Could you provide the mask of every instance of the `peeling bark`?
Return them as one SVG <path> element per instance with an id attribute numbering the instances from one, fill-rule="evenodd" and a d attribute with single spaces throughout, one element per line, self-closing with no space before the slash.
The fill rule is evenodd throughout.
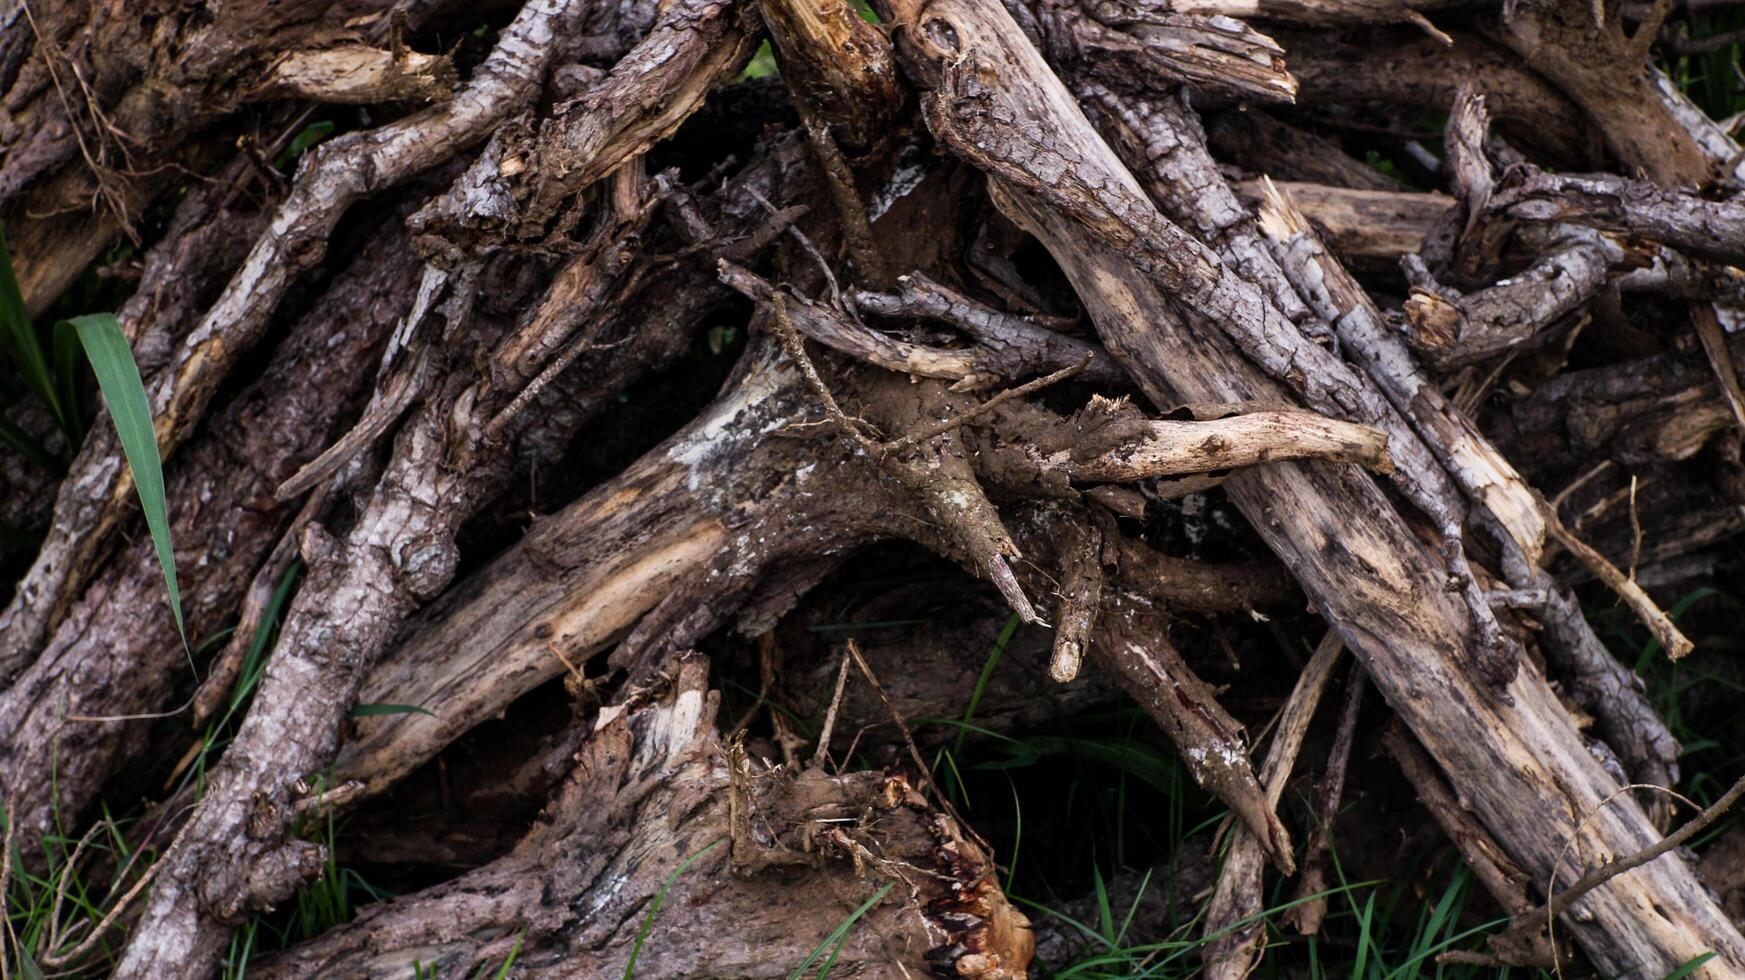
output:
<path id="1" fill-rule="evenodd" d="M 29 308 L 40 314 L 122 234 L 144 251 L 109 253 L 92 278 L 133 293 L 120 311 L 157 421 L 189 623 L 197 637 L 237 624 L 204 680 L 187 674 L 113 429 L 101 417 L 66 472 L 0 456 L 1 519 L 47 536 L 0 619 L 0 798 L 27 869 L 189 760 L 179 715 L 225 703 L 272 589 L 295 559 L 307 564 L 260 683 L 198 787 L 154 804 L 129 841 L 140 886 L 79 923 L 24 937 L 42 964 L 136 976 L 211 974 L 232 930 L 331 867 L 308 822 L 365 801 L 370 827 L 339 854 L 415 875 L 410 894 L 251 967 L 275 976 L 473 974 L 515 956 L 518 971 L 554 975 L 643 972 L 784 977 L 867 897 L 835 966 L 868 975 L 1024 976 L 1032 953 L 1027 925 L 1002 895 L 991 848 L 936 789 L 915 744 L 962 736 L 955 718 L 1019 739 L 1130 697 L 1233 819 L 1224 870 L 1205 909 L 1207 974 L 1237 978 L 1257 963 L 1263 862 L 1315 879 L 1340 776 L 1329 772 L 1316 828 L 1288 828 L 1280 795 L 1335 649 L 1346 643 L 1404 726 L 1386 739 L 1464 858 L 1508 910 L 1658 838 L 1670 808 L 1617 793 L 1621 781 L 1673 785 L 1681 749 L 1633 673 L 1601 645 L 1570 588 L 1591 575 L 1622 596 L 1675 657 L 1689 645 L 1646 591 L 1721 553 L 1709 545 L 1745 528 L 1744 401 L 1728 327 L 1745 292 L 1745 230 L 1731 184 L 1745 156 L 1646 59 L 1666 8 L 1607 12 L 1573 0 L 1521 0 L 1502 11 L 1373 0 L 881 0 L 875 26 L 846 2 L 532 0 L 465 10 L 446 0 L 244 2 L 221 11 L 25 6 L 0 15 L 0 194 Z M 1580 896 L 1559 924 L 1601 972 L 1667 970 L 1712 949 L 1706 976 L 1745 970 L 1745 938 L 1671 853 Z M 1248 734 L 1282 688 L 1253 671 L 1251 616 L 1294 656 L 1301 629 L 1327 630 L 1262 766 Z M 754 707 L 719 729 L 699 648 L 759 672 Z M 853 663 L 825 648 L 869 617 L 905 623 Z M 282 176 L 289 140 L 317 118 L 345 128 Z M 1028 623 L 996 676 L 997 596 Z M 442 818 L 395 840 L 392 811 L 424 794 Z M 1495 951 L 1510 963 L 1547 962 L 1545 944 L 1519 927 Z M 62 452 L 52 424 L 28 396 L 5 416 Z M 866 579 L 862 560 L 930 569 L 900 589 Z M 1425 114 L 1450 109 L 1442 160 L 1421 144 Z M 782 71 L 756 80 L 741 71 L 767 37 Z M 1374 152 L 1449 194 L 1406 193 Z M 1353 693 L 1330 759 L 1341 770 L 1357 725 Z M 870 757 L 918 768 L 848 773 L 831 760 Z M 484 798 L 500 809 L 483 832 L 462 825 Z M 348 717 L 358 701 L 426 709 Z M 1177 616 L 1219 641 L 1197 650 Z M 1663 329 L 1688 312 L 1696 338 Z"/>
<path id="2" fill-rule="evenodd" d="M 1459 785 L 1470 805 L 1536 877 L 1558 863 L 1574 824 L 1591 813 L 1581 834 L 1607 853 L 1629 852 L 1654 840 L 1654 830 L 1634 803 L 1601 805 L 1617 784 L 1588 753 L 1541 677 L 1529 669 L 1516 674 L 1506 701 L 1463 672 L 1473 635 L 1467 614 L 1442 590 L 1446 575 L 1416 542 L 1371 481 L 1347 467 L 1286 464 L 1233 476 L 1224 486 L 1359 656 L 1394 706 Z M 1165 301 L 1152 280 L 1161 270 L 1117 252 L 1089 218 L 1102 212 L 1090 200 L 1064 211 L 1034 183 L 994 187 L 997 201 L 1048 246 L 1086 301 L 1107 346 L 1128 365 L 1154 402 L 1277 398 L 1277 389 L 1236 358 L 1193 303 L 1192 289 Z M 1103 191 L 1136 188 L 1005 13 L 980 2 L 897 6 L 901 53 L 920 62 L 921 77 L 935 83 L 941 62 L 972 60 L 984 87 L 976 93 L 1005 113 L 1051 135 L 1051 152 L 1077 148 L 1068 166 L 1077 186 Z M 1663 882 L 1617 879 L 1583 899 L 1581 920 L 1564 922 L 1603 969 L 1668 969 L 1711 949 L 1736 969 L 1745 962 L 1745 943 L 1715 905 L 1691 887 L 1689 866 L 1657 863 Z M 965 103 L 959 68 L 944 71 L 947 87 L 932 94 L 939 115 L 988 111 L 989 102 Z M 1632 888 L 1647 888 L 1665 915 L 1649 924 L 1635 915 Z M 970 158 L 984 163 L 984 154 L 1032 151 L 990 143 Z M 1202 261 L 1199 274 L 1225 282 L 1215 264 Z M 1328 528 L 1317 529 L 1303 514 L 1328 514 Z M 1127 212 L 1123 217 L 1153 228 L 1159 223 Z"/>
<path id="3" fill-rule="evenodd" d="M 388 234 L 366 249 L 328 291 L 327 302 L 295 327 L 266 371 L 233 405 L 209 419 L 170 473 L 167 490 L 183 601 L 190 636 L 210 635 L 230 619 L 252 569 L 272 547 L 295 508 L 272 504 L 271 487 L 317 451 L 327 435 L 364 399 L 373 363 L 411 292 L 416 270 L 403 234 Z M 35 841 L 54 826 L 79 820 L 108 779 L 144 750 L 156 714 L 170 707 L 171 692 L 188 686 L 190 662 L 176 633 L 152 543 L 142 537 L 110 562 L 73 607 L 40 656 L 0 696 L 0 794 L 25 841 Z"/>
<path id="4" fill-rule="evenodd" d="M 668 977 L 786 977 L 862 900 L 872 900 L 883 881 L 891 890 L 850 931 L 835 962 L 842 971 L 898 976 L 937 972 L 986 980 L 1021 977 L 1033 949 L 1027 920 L 1001 894 L 990 856 L 949 817 L 934 810 L 899 776 L 870 772 L 830 775 L 818 769 L 797 773 L 768 768 L 714 732 L 717 696 L 706 690 L 706 663 L 683 660 L 667 693 L 640 698 L 602 714 L 576 754 L 570 775 L 533 829 L 507 857 L 449 882 L 375 907 L 351 924 L 271 959 L 260 973 L 265 977 L 402 976 L 415 960 L 428 975 L 462 977 L 501 965 L 514 949 L 516 970 L 531 977 L 622 974 L 635 945 L 638 967 Z M 730 946 L 698 939 L 715 934 L 741 938 Z"/>

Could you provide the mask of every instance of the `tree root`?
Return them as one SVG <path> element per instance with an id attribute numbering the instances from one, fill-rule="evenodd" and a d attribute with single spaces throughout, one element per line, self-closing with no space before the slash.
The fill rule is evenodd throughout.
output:
<path id="1" fill-rule="evenodd" d="M 951 818 L 931 810 L 901 778 L 868 772 L 831 776 L 816 768 L 796 773 L 767 767 L 715 734 L 716 694 L 706 691 L 706 662 L 682 659 L 665 693 L 651 692 L 605 712 L 579 750 L 572 771 L 537 825 L 507 857 L 449 882 L 371 909 L 357 920 L 264 963 L 262 977 L 399 976 L 415 961 L 436 976 L 466 976 L 513 959 L 528 976 L 622 974 L 633 953 L 639 966 L 669 977 L 784 976 L 863 901 L 869 903 L 835 954 L 838 970 L 900 965 L 912 974 L 936 971 L 988 980 L 1022 976 L 1031 948 L 1028 923 L 1001 895 L 990 858 Z"/>

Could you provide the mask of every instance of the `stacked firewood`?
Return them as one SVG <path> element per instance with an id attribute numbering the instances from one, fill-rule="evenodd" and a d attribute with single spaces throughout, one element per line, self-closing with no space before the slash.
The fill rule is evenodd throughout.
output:
<path id="1" fill-rule="evenodd" d="M 1025 976 L 1035 948 L 1029 923 L 1002 891 L 996 850 L 935 785 L 898 702 L 927 703 L 929 674 L 850 644 L 811 664 L 764 659 L 764 703 L 790 675 L 825 683 L 817 738 L 784 729 L 748 750 L 747 720 L 723 716 L 703 649 L 730 629 L 766 643 L 804 595 L 879 542 L 912 541 L 986 582 L 1020 620 L 1053 630 L 1046 666 L 983 709 L 1009 731 L 1037 723 L 1036 701 L 1120 695 L 1141 707 L 1233 820 L 1202 924 L 1208 975 L 1243 977 L 1259 958 L 1268 875 L 1299 875 L 1296 929 L 1319 928 L 1329 835 L 1365 689 L 1393 715 L 1385 746 L 1511 924 L 1485 961 L 1659 974 L 1713 951 L 1697 976 L 1745 974 L 1745 939 L 1673 846 L 1667 797 L 1620 790 L 1678 783 L 1680 747 L 1630 671 L 1601 644 L 1572 590 L 1585 583 L 1615 596 L 1674 659 L 1693 647 L 1649 591 L 1702 573 L 1745 522 L 1737 327 L 1745 307 L 1745 152 L 1653 65 L 1673 4 L 1098 0 L 811 0 L 533 1 L 481 9 L 440 0 L 248 0 L 216 7 L 20 3 L 0 25 L 0 198 L 25 304 L 34 315 L 64 310 L 87 268 L 115 291 L 156 424 L 188 636 L 228 640 L 184 648 L 116 434 L 102 422 L 71 446 L 29 397 L 7 407 L 7 422 L 65 456 L 65 472 L 0 458 L 13 589 L 0 618 L 0 801 L 19 874 L 43 872 L 43 843 L 86 833 L 119 786 L 151 785 L 129 832 L 144 861 L 101 871 L 118 881 L 102 918 L 6 942 L 9 957 L 126 977 L 211 975 L 238 927 L 329 867 L 307 816 L 367 807 L 538 690 L 561 684 L 575 710 L 495 784 L 544 808 L 523 837 L 470 851 L 465 869 L 255 965 L 269 976 L 455 975 L 502 963 L 546 975 L 784 976 L 850 908 L 866 916 L 834 953 L 837 970 L 882 975 Z M 1307 657 L 1262 743 L 1170 638 L 1176 616 L 1287 617 L 1308 607 Z M 637 386 L 682 372 L 702 408 L 602 474 L 577 464 Z M 1260 548 L 1240 563 L 1170 550 L 1154 532 L 1181 499 L 1224 501 Z M 894 761 L 885 770 L 838 767 L 846 688 L 874 692 Z M 1315 718 L 1336 735 L 1311 825 L 1289 819 L 1280 802 Z M 689 359 L 725 330 L 738 361 L 722 380 Z M 747 77 L 765 41 L 780 75 Z"/>

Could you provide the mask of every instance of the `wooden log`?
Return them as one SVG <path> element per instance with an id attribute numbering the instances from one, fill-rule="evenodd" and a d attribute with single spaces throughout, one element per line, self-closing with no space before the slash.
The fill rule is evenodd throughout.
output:
<path id="1" fill-rule="evenodd" d="M 1409 530 L 1370 478 L 1348 465 L 1286 464 L 1240 473 L 1225 483 L 1229 494 L 1300 581 L 1329 622 L 1362 659 L 1374 682 L 1445 770 L 1469 806 L 1536 881 L 1546 881 L 1555 866 L 1564 877 L 1579 864 L 1640 849 L 1658 837 L 1640 808 L 1626 798 L 1608 801 L 1618 786 L 1593 757 L 1542 676 L 1524 667 L 1502 693 L 1492 690 L 1465 672 L 1473 637 L 1470 618 L 1444 587 L 1447 573 Z M 1151 205 L 1005 11 L 988 0 L 912 0 L 888 5 L 906 67 L 931 88 L 935 118 L 994 114 L 1011 138 L 1039 139 L 1076 185 L 1118 198 L 1127 215 Z M 1281 398 L 1286 395 L 1233 352 L 1213 317 L 1180 302 L 1078 217 L 1038 201 L 1034 187 L 1016 188 L 997 177 L 990 185 L 997 203 L 1046 245 L 1073 282 L 1106 343 L 1157 403 Z M 1745 968 L 1745 940 L 1695 881 L 1688 866 L 1676 859 L 1657 861 L 1586 895 L 1563 923 L 1604 971 L 1668 971 L 1705 952 L 1719 953 L 1706 969 L 1717 978 Z M 961 88 L 963 78 L 976 79 L 974 99 Z M 1214 262 L 1202 274 L 1229 275 Z M 988 145 L 989 156 L 1013 148 Z"/>
<path id="2" fill-rule="evenodd" d="M 1394 266 L 1401 257 L 1420 251 L 1430 230 L 1454 205 L 1453 199 L 1439 193 L 1346 188 L 1296 181 L 1279 181 L 1277 187 L 1290 196 L 1320 232 L 1329 249 L 1347 263 L 1363 267 Z M 1243 202 L 1254 208 L 1263 197 L 1263 183 L 1257 179 L 1236 183 L 1236 189 Z"/>
<path id="3" fill-rule="evenodd" d="M 671 684 L 603 712 L 575 757 L 573 768 L 538 822 L 509 855 L 449 882 L 372 906 L 359 919 L 261 963 L 257 975 L 277 980 L 329 976 L 400 978 L 417 962 L 425 975 L 464 977 L 494 972 L 513 957 L 516 977 L 643 976 L 671 977 L 782 976 L 807 957 L 865 902 L 833 960 L 836 969 L 852 974 L 943 975 L 979 980 L 1023 978 L 1034 948 L 1027 920 L 1002 895 L 991 855 L 951 817 L 932 806 L 901 777 L 878 772 L 783 771 L 761 763 L 715 732 L 719 695 L 707 689 L 708 663 L 694 655 L 680 662 Z"/>
<path id="4" fill-rule="evenodd" d="M 365 401 L 376 360 L 418 276 L 405 234 L 380 234 L 328 291 L 326 300 L 294 327 L 264 375 L 236 402 L 211 419 L 168 473 L 168 510 L 178 551 L 181 594 L 191 636 L 211 635 L 229 620 L 254 565 L 271 548 L 296 507 L 269 505 L 271 486 L 316 453 L 338 423 Z M 142 536 L 102 569 L 39 656 L 0 696 L 0 792 L 27 855 L 55 825 L 73 825 L 96 799 L 107 780 L 143 752 L 170 694 L 185 677 L 188 661 L 167 606 L 161 568 L 149 539 Z"/>

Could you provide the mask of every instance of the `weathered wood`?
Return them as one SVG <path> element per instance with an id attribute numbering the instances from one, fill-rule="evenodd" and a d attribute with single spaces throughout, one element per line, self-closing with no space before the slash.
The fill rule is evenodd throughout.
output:
<path id="1" fill-rule="evenodd" d="M 1328 620 L 1360 657 L 1377 685 L 1438 760 L 1471 808 L 1536 880 L 1546 880 L 1553 866 L 1572 871 L 1565 844 L 1579 834 L 1584 852 L 1625 853 L 1654 841 L 1655 831 L 1634 802 L 1609 799 L 1617 784 L 1592 757 L 1542 677 L 1525 667 L 1506 688 L 1507 700 L 1464 672 L 1473 639 L 1469 617 L 1443 588 L 1446 574 L 1405 526 L 1370 479 L 1346 465 L 1287 464 L 1235 475 L 1225 485 L 1227 492 L 1296 575 Z M 1076 215 L 1042 204 L 1033 187 L 1013 188 L 1002 177 L 991 184 L 998 203 L 1047 246 L 1073 282 L 1107 344 L 1157 403 L 1278 398 L 1282 393 L 1232 352 L 1217 326 L 1159 286 Z M 891 3 L 892 19 L 902 28 L 898 49 L 919 79 L 937 86 L 941 68 L 980 79 L 979 100 L 969 101 L 961 89 L 941 88 L 930 96 L 940 116 L 997 112 L 1010 133 L 1046 134 L 1047 146 L 1085 187 L 1123 191 L 1130 208 L 1144 197 L 1004 10 L 984 0 Z M 1564 924 L 1604 970 L 1669 970 L 1704 952 L 1719 952 L 1715 976 L 1745 967 L 1745 941 L 1678 861 L 1662 861 L 1589 894 Z M 1202 264 L 1203 275 L 1229 275 L 1215 262 Z M 1661 913 L 1649 920 L 1638 912 L 1650 902 Z"/>
<path id="2" fill-rule="evenodd" d="M 365 399 L 375 360 L 410 296 L 418 264 L 409 254 L 404 233 L 381 235 L 328 290 L 327 300 L 295 326 L 268 369 L 238 401 L 210 419 L 168 473 L 168 506 L 178 553 L 182 599 L 191 636 L 211 635 L 229 620 L 254 565 L 271 548 L 295 507 L 265 505 L 272 485 L 314 454 L 338 422 Z M 0 792 L 27 854 L 53 826 L 77 823 L 109 778 L 146 749 L 149 734 L 172 691 L 187 684 L 189 663 L 167 606 L 161 571 L 149 539 L 143 536 L 107 563 L 35 660 L 0 696 Z"/>
<path id="3" fill-rule="evenodd" d="M 1652 179 L 1667 185 L 1711 175 L 1711 154 L 1684 127 L 1671 123 L 1671 111 L 1646 61 L 1653 30 L 1639 26 L 1636 34 L 1627 34 L 1620 16 L 1607 14 L 1597 17 L 1587 0 L 1534 0 L 1515 5 L 1512 12 L 1489 30 L 1580 108 L 1599 131 L 1608 149 L 1627 165 L 1639 168 Z M 1489 84 L 1480 83 L 1480 90 L 1489 93 Z"/>
<path id="4" fill-rule="evenodd" d="M 262 963 L 260 975 L 271 978 L 404 976 L 415 960 L 426 975 L 465 977 L 499 968 L 513 954 L 516 975 L 561 977 L 625 975 L 634 948 L 636 974 L 669 977 L 786 977 L 860 904 L 892 885 L 846 936 L 835 968 L 860 975 L 913 976 L 934 972 L 980 980 L 1022 978 L 1034 948 L 1026 919 L 1001 894 L 992 857 L 950 817 L 935 810 L 900 777 L 876 773 L 784 772 L 754 760 L 714 730 L 719 695 L 706 689 L 707 663 L 695 656 L 680 663 L 668 688 L 603 711 L 575 757 L 573 769 L 531 832 L 504 858 L 443 884 L 372 907 L 357 920 Z"/>
<path id="5" fill-rule="evenodd" d="M 418 346 L 399 369 L 418 373 L 428 359 L 438 365 L 421 404 L 400 429 L 388 462 L 344 540 L 311 523 L 300 542 L 311 574 L 291 606 L 253 709 L 213 775 L 201 803 L 167 855 L 116 975 L 197 974 L 213 969 L 230 928 L 244 911 L 270 906 L 319 869 L 320 849 L 288 837 L 303 776 L 325 769 L 364 674 L 408 616 L 444 588 L 456 573 L 458 527 L 500 489 L 512 471 L 502 438 L 518 430 L 545 374 L 566 346 L 588 345 L 606 318 L 602 311 L 624 284 L 637 253 L 625 243 L 639 238 L 656 204 L 635 167 L 627 168 L 543 298 L 513 324 L 472 330 L 477 260 L 428 278 L 448 290 L 447 308 L 419 335 L 425 307 L 405 327 Z M 543 191 L 579 190 L 675 127 L 718 80 L 735 72 L 750 51 L 722 5 L 701 1 L 668 9 L 655 30 L 552 135 L 572 166 L 555 166 Z M 537 91 L 550 55 L 551 38 L 573 8 L 530 3 L 472 82 L 471 98 L 433 130 L 390 130 L 380 142 L 349 142 L 350 149 L 387 153 L 373 159 L 389 176 L 404 177 L 439 154 L 482 136 L 504 110 Z M 284 245 L 287 222 L 318 249 L 341 210 L 368 182 L 354 170 L 324 171 L 338 185 L 306 216 L 294 194 L 251 258 L 265 261 Z M 493 203 L 470 193 L 498 163 L 489 152 L 452 189 L 476 215 Z M 246 315 L 265 317 L 274 297 L 236 297 Z M 650 58 L 667 62 L 668 71 L 651 75 L 641 69 Z M 158 426 L 174 433 L 179 415 L 171 412 Z M 222 299 L 205 326 L 224 323 Z M 668 101 L 663 84 L 691 94 Z M 196 331 L 194 351 L 215 340 Z M 345 149 L 323 160 L 344 162 Z"/>
<path id="6" fill-rule="evenodd" d="M 1607 174 L 1575 175 L 1551 174 L 1520 165 L 1508 172 L 1492 207 L 1500 216 L 1519 221 L 1546 222 L 1570 222 L 1659 241 L 1695 256 L 1732 265 L 1745 264 L 1745 202 L 1737 197 L 1714 201 L 1656 184 Z"/>
<path id="7" fill-rule="evenodd" d="M 317 148 L 300 169 L 298 181 L 217 301 L 179 344 L 168 367 L 152 378 L 148 393 L 161 452 L 168 455 L 185 439 L 235 363 L 265 334 L 272 313 L 298 276 L 324 255 L 328 236 L 349 207 L 361 199 L 414 176 L 484 138 L 496 124 L 535 95 L 550 61 L 554 36 L 581 5 L 560 0 L 529 4 L 500 40 L 497 49 L 453 100 L 375 130 L 348 135 Z M 72 596 L 85 569 L 80 563 L 59 559 L 64 552 L 95 550 L 133 500 L 133 480 L 111 445 L 98 438 L 76 461 L 51 539 L 2 617 L 0 660 L 28 655 Z"/>
<path id="8" fill-rule="evenodd" d="M 1453 207 L 1455 201 L 1443 194 L 1370 189 L 1356 190 L 1316 183 L 1281 181 L 1276 184 L 1306 214 L 1320 232 L 1328 247 L 1348 265 L 1393 267 L 1402 256 L 1419 252 L 1431 227 Z M 1248 180 L 1235 185 L 1239 196 L 1251 209 L 1264 197 L 1264 186 L 1260 180 Z"/>
<path id="9" fill-rule="evenodd" d="M 1346 153 L 1336 141 L 1278 119 L 1260 109 L 1226 110 L 1207 117 L 1208 144 L 1226 163 L 1248 173 L 1269 174 L 1274 180 L 1323 184 L 1332 188 L 1386 192 L 1404 192 L 1405 185 Z"/>
<path id="10" fill-rule="evenodd" d="M 1395 27 L 1364 31 L 1318 32 L 1279 29 L 1272 32 L 1289 53 L 1290 68 L 1299 81 L 1299 104 L 1382 105 L 1421 107 L 1451 105 L 1461 84 L 1469 82 L 1485 95 L 1492 118 L 1511 143 L 1558 165 L 1582 165 L 1590 156 L 1580 108 L 1504 47 L 1469 33 L 1454 30 L 1452 46 L 1408 28 Z"/>

